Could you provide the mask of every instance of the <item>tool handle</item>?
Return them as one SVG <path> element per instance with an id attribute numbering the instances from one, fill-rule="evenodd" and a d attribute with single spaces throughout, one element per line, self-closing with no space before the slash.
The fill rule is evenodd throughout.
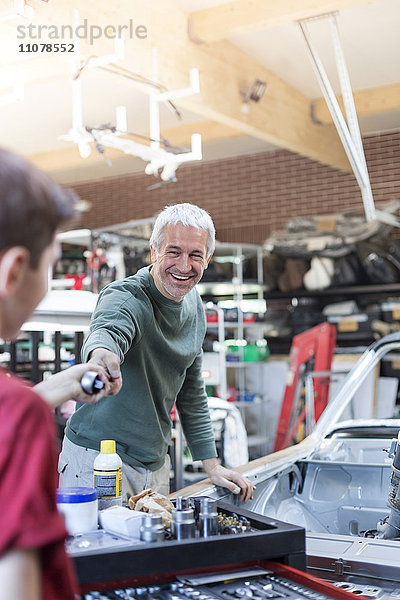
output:
<path id="1" fill-rule="evenodd" d="M 99 377 L 97 371 L 87 371 L 82 377 L 80 381 L 81 386 L 85 393 L 92 395 L 97 393 L 104 388 L 104 383 Z"/>

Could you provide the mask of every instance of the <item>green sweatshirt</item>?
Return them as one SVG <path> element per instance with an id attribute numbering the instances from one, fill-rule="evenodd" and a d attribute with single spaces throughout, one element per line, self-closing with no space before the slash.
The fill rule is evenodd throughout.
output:
<path id="1" fill-rule="evenodd" d="M 78 445 L 98 450 L 101 439 L 116 439 L 117 451 L 123 461 L 131 465 L 156 470 L 162 466 L 171 437 L 171 425 L 170 412 L 175 402 L 181 421 L 186 440 L 194 460 L 202 460 L 217 456 L 202 375 L 202 344 L 206 329 L 205 315 L 200 297 L 196 289 L 192 289 L 180 303 L 163 296 L 156 287 L 149 266 L 141 269 L 133 276 L 112 283 L 101 291 L 92 319 L 90 333 L 83 346 L 82 355 L 85 362 L 92 350 L 101 347 L 110 350 L 120 356 L 123 387 L 117 395 L 104 398 L 96 404 L 77 404 L 76 412 L 69 419 L 66 429 L 67 438 Z"/>

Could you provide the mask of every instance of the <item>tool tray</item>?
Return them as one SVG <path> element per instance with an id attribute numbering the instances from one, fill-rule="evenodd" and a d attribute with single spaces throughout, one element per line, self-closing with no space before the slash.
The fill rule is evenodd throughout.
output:
<path id="1" fill-rule="evenodd" d="M 107 547 L 92 549 L 83 545 L 68 550 L 75 563 L 75 568 L 81 591 L 92 589 L 97 585 L 97 589 L 105 589 L 121 583 L 125 585 L 168 579 L 168 575 L 175 576 L 177 572 L 184 573 L 208 567 L 222 567 L 227 564 L 248 563 L 263 559 L 273 559 L 305 571 L 305 530 L 300 527 L 258 515 L 240 507 L 232 507 L 232 504 L 216 500 L 217 510 L 229 516 L 234 514 L 249 520 L 251 529 L 243 534 L 227 535 L 215 535 L 210 537 L 179 540 L 171 539 L 155 543 L 146 543 L 115 537 L 115 544 L 111 542 Z"/>

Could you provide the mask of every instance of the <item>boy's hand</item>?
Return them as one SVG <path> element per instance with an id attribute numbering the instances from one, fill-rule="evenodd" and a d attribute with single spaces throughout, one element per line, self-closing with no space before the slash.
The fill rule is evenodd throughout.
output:
<path id="1" fill-rule="evenodd" d="M 53 375 L 46 380 L 34 386 L 34 390 L 53 408 L 68 400 L 72 399 L 79 402 L 91 404 L 97 402 L 105 396 L 110 394 L 111 385 L 106 370 L 101 366 L 84 363 L 72 367 Z M 96 394 L 90 395 L 83 391 L 80 381 L 85 372 L 93 370 L 97 371 L 99 377 L 104 384 L 104 388 Z"/>

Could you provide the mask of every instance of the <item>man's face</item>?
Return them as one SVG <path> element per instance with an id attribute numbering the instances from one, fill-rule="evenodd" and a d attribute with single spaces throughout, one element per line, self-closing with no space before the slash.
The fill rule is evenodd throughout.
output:
<path id="1" fill-rule="evenodd" d="M 207 257 L 207 246 L 208 233 L 204 230 L 178 223 L 177 225 L 167 225 L 164 229 L 164 238 L 157 251 L 151 246 L 151 254 L 153 265 L 151 272 L 158 290 L 167 298 L 180 302 L 183 298 L 195 285 L 201 278 L 206 267 L 211 257 Z"/>
<path id="2" fill-rule="evenodd" d="M 30 316 L 36 307 L 44 297 L 48 289 L 48 275 L 50 266 L 52 266 L 59 256 L 59 244 L 54 240 L 42 253 L 38 266 L 34 269 L 27 265 L 22 272 L 19 282 L 12 295 L 8 300 L 5 306 L 7 318 L 2 321 L 3 329 L 2 336 L 6 339 L 12 339 L 17 336 L 21 326 Z"/>

